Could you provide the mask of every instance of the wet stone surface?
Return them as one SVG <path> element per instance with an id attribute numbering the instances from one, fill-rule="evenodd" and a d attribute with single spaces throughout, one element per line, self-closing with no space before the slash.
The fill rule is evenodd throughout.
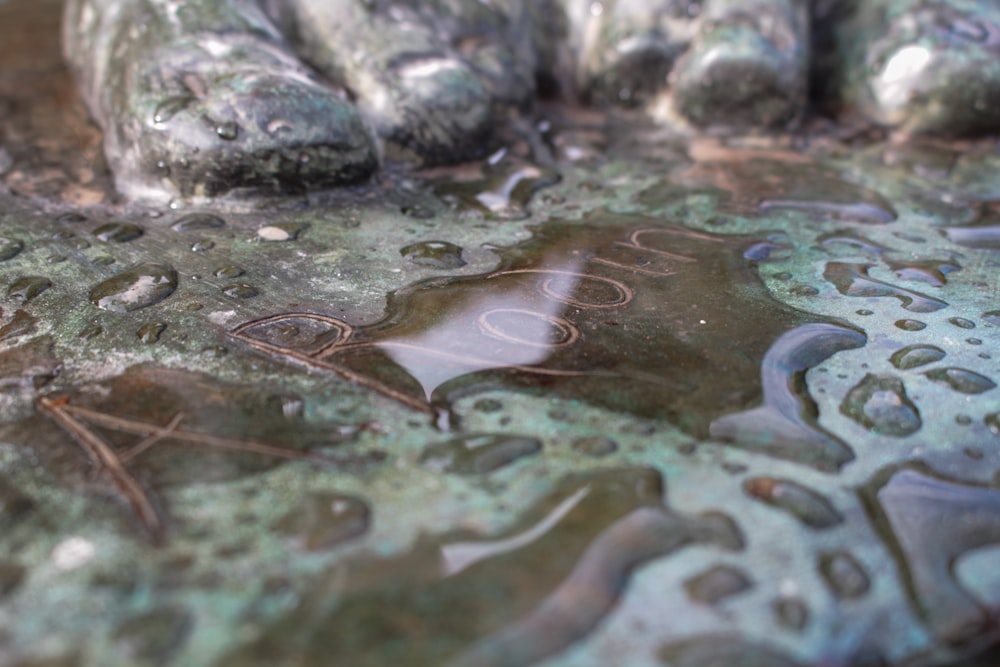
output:
<path id="1" fill-rule="evenodd" d="M 115 197 L 98 143 L 58 58 L 55 18 L 0 2 L 0 26 L 21 25 L 29 44 L 0 41 L 0 446 L 0 665 L 122 666 L 379 665 L 767 667 L 990 666 L 1000 609 L 1000 306 L 997 301 L 1000 158 L 994 143 L 887 143 L 811 127 L 792 139 L 685 140 L 632 121 L 545 107 L 547 159 L 527 140 L 513 140 L 502 160 L 427 173 L 387 172 L 368 186 L 224 209 L 128 206 Z"/>

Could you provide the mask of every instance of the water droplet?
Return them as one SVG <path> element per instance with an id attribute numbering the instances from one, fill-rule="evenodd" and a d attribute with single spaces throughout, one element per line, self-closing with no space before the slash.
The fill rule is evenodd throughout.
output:
<path id="1" fill-rule="evenodd" d="M 139 340 L 145 344 L 153 344 L 159 341 L 160 337 L 167 327 L 167 324 L 157 322 L 155 323 L 147 323 L 140 327 L 136 334 Z"/>
<path id="2" fill-rule="evenodd" d="M 286 133 L 292 131 L 294 128 L 290 122 L 282 118 L 276 118 L 269 121 L 266 126 L 265 129 L 268 134 L 275 135 L 281 133 Z"/>
<path id="3" fill-rule="evenodd" d="M 804 629 L 809 620 L 809 609 L 804 601 L 796 597 L 783 597 L 775 600 L 772 604 L 772 608 L 775 616 L 778 623 L 787 628 L 798 631 Z"/>
<path id="4" fill-rule="evenodd" d="M 79 338 L 83 340 L 89 340 L 95 338 L 103 333 L 103 328 L 95 324 L 91 324 L 82 329 L 78 335 Z"/>
<path id="5" fill-rule="evenodd" d="M 778 259 L 778 257 L 773 256 L 774 251 L 779 250 L 788 250 L 791 246 L 786 242 L 777 242 L 770 240 L 758 243 L 752 245 L 743 252 L 743 257 L 748 261 L 754 263 L 761 263 Z"/>
<path id="6" fill-rule="evenodd" d="M 102 225 L 94 230 L 94 235 L 100 240 L 106 242 L 122 243 L 134 240 L 142 236 L 145 231 L 140 227 L 132 223 L 122 222 L 113 222 Z"/>
<path id="7" fill-rule="evenodd" d="M 226 141 L 232 141 L 237 138 L 239 131 L 239 125 L 234 121 L 227 121 L 219 124 L 215 129 L 217 136 Z"/>
<path id="8" fill-rule="evenodd" d="M 576 439 L 572 444 L 573 450 L 582 454 L 593 457 L 602 457 L 607 456 L 619 450 L 619 444 L 612 439 L 605 436 L 595 435 Z"/>
<path id="9" fill-rule="evenodd" d="M 960 270 L 961 266 L 950 260 L 928 260 L 924 261 L 908 260 L 886 260 L 889 267 L 900 279 L 920 282 L 937 287 L 941 287 L 947 283 L 947 277 L 950 273 Z"/>
<path id="10" fill-rule="evenodd" d="M 991 31 L 980 21 L 972 18 L 957 16 L 950 21 L 950 32 L 955 35 L 965 40 L 975 43 L 986 43 L 990 38 Z M 946 21 L 943 16 L 940 18 L 942 23 Z"/>
<path id="11" fill-rule="evenodd" d="M 171 229 L 178 232 L 199 231 L 221 228 L 225 226 L 225 221 L 221 218 L 217 216 L 205 213 L 192 213 L 182 217 L 171 225 Z"/>
<path id="12" fill-rule="evenodd" d="M 18 255 L 23 250 L 24 246 L 22 241 L 16 239 L 5 237 L 0 237 L 0 261 L 6 261 L 11 259 Z"/>
<path id="13" fill-rule="evenodd" d="M 840 411 L 867 429 L 877 434 L 898 437 L 908 436 L 920 429 L 922 423 L 918 410 L 907 395 L 903 384 L 896 376 L 868 374 L 860 383 L 850 390 L 840 407 Z"/>
<path id="14" fill-rule="evenodd" d="M 842 522 L 843 518 L 830 501 L 818 493 L 796 482 L 768 477 L 757 477 L 745 481 L 743 487 L 749 495 L 790 514 L 809 527 L 819 530 L 830 528 Z"/>
<path id="15" fill-rule="evenodd" d="M 257 230 L 257 236 L 260 240 L 268 242 L 279 242 L 296 240 L 309 226 L 307 223 L 280 223 L 264 226 Z"/>
<path id="16" fill-rule="evenodd" d="M 47 262 L 51 264 L 56 264 L 64 262 L 68 259 L 66 256 L 58 254 L 53 254 L 46 257 Z"/>
<path id="17" fill-rule="evenodd" d="M 690 598 L 694 600 L 705 604 L 714 605 L 725 599 L 749 590 L 753 587 L 753 582 L 740 570 L 729 566 L 721 565 L 712 568 L 705 572 L 686 581 L 684 586 Z"/>
<path id="18" fill-rule="evenodd" d="M 7 297 L 12 299 L 20 303 L 27 303 L 38 296 L 51 287 L 53 283 L 48 278 L 37 276 L 27 276 L 16 279 L 9 287 L 6 293 Z"/>
<path id="19" fill-rule="evenodd" d="M 102 256 L 95 257 L 92 261 L 93 264 L 99 266 L 109 266 L 117 262 L 114 257 L 104 255 Z"/>
<path id="20" fill-rule="evenodd" d="M 937 362 L 945 358 L 946 354 L 942 349 L 932 345 L 912 345 L 903 348 L 894 353 L 890 358 L 890 361 L 895 368 L 902 370 L 907 370 L 918 367 Z"/>
<path id="21" fill-rule="evenodd" d="M 371 518 L 371 512 L 367 503 L 360 499 L 352 496 L 332 493 L 312 493 L 301 505 L 278 521 L 275 527 L 278 531 L 292 538 L 306 550 L 311 551 L 327 550 L 365 534 L 369 529 Z"/>
<path id="22" fill-rule="evenodd" d="M 523 219 L 529 215 L 528 206 L 534 193 L 543 188 L 557 183 L 560 177 L 556 172 L 509 156 L 490 166 L 487 175 L 482 179 L 457 183 L 453 182 L 441 183 L 437 185 L 437 192 L 446 200 L 456 201 L 469 209 L 481 211 L 496 219 L 513 220 Z"/>
<path id="23" fill-rule="evenodd" d="M 170 296 L 178 288 L 178 274 L 170 265 L 153 262 L 148 262 L 136 265 L 92 288 L 89 295 L 90 301 L 100 308 L 114 312 L 129 312 L 153 305 Z"/>
<path id="24" fill-rule="evenodd" d="M 497 412 L 503 409 L 503 404 L 499 401 L 495 399 L 480 399 L 474 403 L 474 409 L 481 412 L 488 413 L 492 413 Z"/>
<path id="25" fill-rule="evenodd" d="M 218 345 L 211 345 L 201 348 L 200 353 L 205 357 L 218 359 L 228 355 L 228 350 L 226 347 Z"/>
<path id="26" fill-rule="evenodd" d="M 856 311 L 856 314 L 862 316 L 869 316 L 874 314 L 874 311 L 867 309 L 860 309 Z"/>
<path id="27" fill-rule="evenodd" d="M 955 645 L 980 637 L 992 622 L 992 616 L 960 583 L 956 576 L 956 564 L 964 554 L 983 547 L 1000 543 L 1000 494 L 997 490 L 939 478 L 923 467 L 915 466 L 876 476 L 871 485 L 862 489 L 862 497 L 874 515 L 872 523 L 893 548 L 890 552 L 897 558 L 897 567 L 903 578 L 902 589 L 909 594 L 912 606 L 937 641 Z"/>
<path id="28" fill-rule="evenodd" d="M 255 297 L 259 294 L 258 290 L 252 286 L 242 283 L 225 286 L 222 288 L 222 292 L 227 296 L 242 299 Z"/>
<path id="29" fill-rule="evenodd" d="M 816 296 L 821 292 L 816 287 L 809 285 L 799 285 L 791 288 L 791 293 L 796 296 L 800 296 L 807 297 Z"/>
<path id="30" fill-rule="evenodd" d="M 57 216 L 56 221 L 62 224 L 79 224 L 87 221 L 88 218 L 76 212 L 67 212 Z"/>
<path id="31" fill-rule="evenodd" d="M 983 341 L 982 340 L 978 338 L 970 337 L 971 338 L 967 338 L 965 342 L 969 344 L 970 345 L 977 346 L 982 345 Z"/>
<path id="32" fill-rule="evenodd" d="M 721 469 L 731 475 L 741 475 L 749 469 L 745 464 L 727 461 L 721 464 Z"/>
<path id="33" fill-rule="evenodd" d="M 860 249 L 864 252 L 874 256 L 880 256 L 889 249 L 889 248 L 874 242 L 866 237 L 849 230 L 843 230 L 824 235 L 819 238 L 820 244 L 825 249 L 831 250 L 839 245 L 846 245 L 850 247 L 852 254 L 854 248 Z"/>
<path id="34" fill-rule="evenodd" d="M 214 248 L 216 243 L 208 240 L 202 240 L 196 242 L 192 244 L 191 249 L 194 252 L 205 252 Z"/>
<path id="35" fill-rule="evenodd" d="M 948 304 L 936 298 L 883 282 L 870 277 L 867 272 L 874 265 L 839 262 L 828 262 L 824 271 L 824 278 L 836 286 L 839 292 L 845 296 L 870 298 L 875 297 L 895 297 L 901 301 L 904 309 L 919 313 L 933 312 L 945 308 Z"/>
<path id="36" fill-rule="evenodd" d="M 423 266 L 428 266 L 439 269 L 457 269 L 467 264 L 462 258 L 463 248 L 451 243 L 442 241 L 427 241 L 409 245 L 401 249 L 400 253 L 412 263 Z"/>
<path id="37" fill-rule="evenodd" d="M 1000 249 L 1000 226 L 971 226 L 969 227 L 952 227 L 942 230 L 946 237 L 951 241 L 959 245 L 976 249 L 989 250 L 995 250 Z"/>
<path id="38" fill-rule="evenodd" d="M 854 599 L 865 595 L 870 587 L 869 577 L 859 562 L 848 552 L 839 551 L 820 555 L 818 567 L 820 572 L 836 596 L 842 599 Z"/>
<path id="39" fill-rule="evenodd" d="M 895 326 L 901 330 L 913 332 L 920 331 L 926 328 L 927 325 L 923 322 L 917 320 L 907 319 L 903 319 L 895 322 Z"/>
<path id="40" fill-rule="evenodd" d="M 226 265 L 215 270 L 213 275 L 217 278 L 224 279 L 234 279 L 245 274 L 245 272 L 242 268 L 232 265 Z"/>
<path id="41" fill-rule="evenodd" d="M 0 341 L 4 341 L 16 338 L 31 333 L 37 320 L 26 311 L 18 309 L 14 314 L 11 320 L 0 328 Z"/>
<path id="42" fill-rule="evenodd" d="M 14 593 L 21 585 L 25 579 L 28 571 L 26 567 L 12 562 L 0 561 L 0 600 Z"/>
<path id="43" fill-rule="evenodd" d="M 1000 411 L 986 415 L 984 418 L 984 423 L 994 435 L 1000 436 Z"/>
<path id="44" fill-rule="evenodd" d="M 836 470 L 854 457 L 853 452 L 844 442 L 820 428 L 813 417 L 818 411 L 813 399 L 801 388 L 800 373 L 816 366 L 837 352 L 862 346 L 868 340 L 860 332 L 833 324 L 811 323 L 799 326 L 783 334 L 768 350 L 760 366 L 760 374 L 763 393 L 763 404 L 755 408 L 722 416 L 711 423 L 709 433 L 714 438 L 752 451 L 809 465 L 824 470 Z"/>
<path id="45" fill-rule="evenodd" d="M 297 420 L 302 418 L 305 413 L 305 402 L 300 396 L 290 393 L 284 393 L 280 394 L 274 394 L 267 397 L 266 401 L 268 408 L 279 414 L 284 418 L 290 420 Z"/>
<path id="46" fill-rule="evenodd" d="M 420 204 L 409 204 L 401 207 L 401 212 L 409 217 L 420 220 L 426 220 L 433 219 L 436 215 L 435 211 L 430 207 Z"/>
<path id="47" fill-rule="evenodd" d="M 924 375 L 933 381 L 950 386 L 953 390 L 965 394 L 979 394 L 990 390 L 996 387 L 995 383 L 987 377 L 966 369 L 958 368 L 945 368 L 929 371 Z"/>
<path id="48" fill-rule="evenodd" d="M 964 318 L 958 317 L 953 317 L 948 320 L 951 324 L 957 327 L 964 329 L 974 329 L 976 325 L 973 321 Z"/>
<path id="49" fill-rule="evenodd" d="M 988 311 L 983 313 L 981 317 L 987 322 L 995 326 L 1000 326 L 1000 310 L 996 310 L 992 311 Z"/>
<path id="50" fill-rule="evenodd" d="M 467 436 L 428 447 L 421 457 L 421 462 L 430 468 L 460 474 L 483 474 L 495 471 L 521 458 L 536 454 L 542 450 L 542 443 L 534 438 L 501 434 L 481 434 Z"/>
<path id="51" fill-rule="evenodd" d="M 154 112 L 153 119 L 154 123 L 161 124 L 168 122 L 174 116 L 189 106 L 195 99 L 193 96 L 185 95 L 183 96 L 176 96 L 168 98 L 159 104 Z"/>

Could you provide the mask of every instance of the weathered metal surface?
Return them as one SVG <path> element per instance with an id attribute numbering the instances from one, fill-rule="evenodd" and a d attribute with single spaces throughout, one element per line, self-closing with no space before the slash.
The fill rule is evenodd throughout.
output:
<path id="1" fill-rule="evenodd" d="M 718 665 L 961 665 L 994 642 L 1000 595 L 1000 410 L 997 282 L 1000 164 L 993 142 L 896 144 L 816 133 L 785 142 L 682 142 L 654 129 L 606 126 L 602 117 L 549 109 L 556 163 L 539 168 L 528 146 L 512 146 L 500 163 L 439 174 L 387 173 L 373 185 L 234 212 L 130 206 L 117 201 L 97 151 L 98 143 L 58 58 L 56 3 L 1 3 L 0 290 L 0 663 L 12 665 L 386 665 Z"/>

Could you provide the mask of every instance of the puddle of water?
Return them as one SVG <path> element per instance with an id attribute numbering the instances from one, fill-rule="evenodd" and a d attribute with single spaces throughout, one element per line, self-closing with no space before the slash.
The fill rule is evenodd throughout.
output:
<path id="1" fill-rule="evenodd" d="M 233 335 L 262 351 L 329 370 L 365 384 L 420 410 L 449 409 L 453 401 L 472 392 L 502 388 L 556 395 L 647 418 L 664 419 L 699 437 L 707 437 L 713 420 L 767 403 L 770 411 L 751 421 L 770 433 L 815 430 L 802 388 L 792 377 L 839 350 L 863 343 L 862 334 L 828 323 L 797 337 L 766 364 L 767 353 L 780 338 L 819 319 L 779 303 L 770 296 L 745 251 L 765 241 L 767 236 L 718 236 L 671 225 L 644 216 L 595 213 L 582 223 L 552 221 L 536 230 L 530 241 L 501 251 L 501 268 L 480 276 L 433 279 L 392 294 L 384 320 L 360 329 L 335 318 L 295 313 L 280 314 L 238 326 Z M 719 435 L 738 444 L 744 437 L 724 428 Z M 850 456 L 844 451 L 830 455 L 837 466 Z M 791 419 L 795 427 L 773 425 Z M 762 378 L 761 365 L 773 367 Z M 794 451 L 776 452 L 794 458 Z"/>
<path id="2" fill-rule="evenodd" d="M 613 606 L 626 585 L 628 571 L 650 560 L 698 543 L 735 551 L 742 547 L 742 538 L 730 519 L 717 513 L 692 518 L 674 513 L 663 505 L 663 483 L 659 473 L 645 467 L 597 471 L 566 477 L 524 513 L 515 526 L 497 537 L 465 533 L 426 538 L 404 557 L 341 564 L 323 574 L 297 607 L 269 627 L 259 640 L 221 660 L 217 667 L 247 667 L 270 664 L 270 655 L 284 655 L 295 646 L 297 663 L 305 667 L 336 664 L 381 665 L 396 663 L 418 666 L 491 666 L 532 664 L 587 634 Z M 313 632 L 321 624 L 327 631 Z"/>

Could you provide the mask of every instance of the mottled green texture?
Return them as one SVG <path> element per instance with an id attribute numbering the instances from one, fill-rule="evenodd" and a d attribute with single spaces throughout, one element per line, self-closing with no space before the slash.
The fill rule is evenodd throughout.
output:
<path id="1" fill-rule="evenodd" d="M 44 48 L 21 60 L 0 49 L 3 144 L 13 163 L 0 182 L 0 226 L 19 249 L 1 263 L 0 364 L 0 664 L 120 667 L 371 664 L 701 667 L 718 664 L 968 666 L 972 655 L 995 642 L 1000 532 L 997 263 L 1000 232 L 1000 164 L 994 144 L 884 143 L 815 132 L 792 140 L 679 141 L 634 119 L 600 126 L 547 111 L 546 143 L 516 142 L 492 165 L 429 175 L 386 172 L 383 182 L 354 190 L 264 201 L 243 209 L 117 205 L 78 108 L 64 108 L 71 84 L 30 27 L 36 4 L 0 3 L 0 26 L 21 25 Z M 93 304 L 90 291 L 153 263 L 172 289 L 112 311 Z M 430 246 L 464 262 L 416 263 L 413 250 Z M 112 223 L 144 233 L 94 235 Z M 436 340 L 432 333 L 465 322 L 461 332 Z M 135 282 L 111 282 L 120 295 Z"/>
<path id="2" fill-rule="evenodd" d="M 988 154 L 959 157 L 945 180 L 921 177 L 918 161 L 890 167 L 895 149 L 877 145 L 852 153 L 816 155 L 825 167 L 794 168 L 800 154 L 700 147 L 700 159 L 666 157 L 652 170 L 616 148 L 599 165 L 561 165 L 563 180 L 535 197 L 527 220 L 487 224 L 479 207 L 447 208 L 418 180 L 369 202 L 353 195 L 302 210 L 212 214 L 90 209 L 84 221 L 67 223 L 8 197 L 4 223 L 25 249 L 0 268 L 8 285 L 22 275 L 45 276 L 53 287 L 3 313 L 28 323 L 5 339 L 3 475 L 10 565 L 27 569 L 2 603 L 12 656 L 79 654 L 80 664 L 125 665 L 146 654 L 165 664 L 278 664 L 294 651 L 307 664 L 366 659 L 380 665 L 404 654 L 425 663 L 576 666 L 614 659 L 655 666 L 664 655 L 694 665 L 728 645 L 711 638 L 723 633 L 746 654 L 808 666 L 820 656 L 882 655 L 891 665 L 925 653 L 930 664 L 950 665 L 989 638 L 976 624 L 1000 595 L 987 543 L 1000 521 L 993 509 L 995 391 L 950 369 L 966 369 L 995 380 L 997 342 L 989 290 L 995 251 L 954 244 L 944 232 L 956 225 L 985 232 L 997 223 L 983 192 L 996 172 Z M 414 382 L 384 358 L 339 365 L 330 345 L 383 341 L 434 312 L 454 322 L 461 303 L 485 313 L 492 299 L 519 294 L 512 319 L 488 319 L 486 332 L 557 344 L 566 331 L 533 326 L 552 295 L 584 304 L 621 297 L 609 284 L 586 278 L 576 287 L 525 279 L 523 292 L 500 284 L 543 258 L 550 269 L 577 251 L 582 274 L 612 278 L 640 295 L 661 294 L 663 331 L 639 317 L 641 300 L 588 320 L 587 307 L 563 303 L 548 315 L 576 326 L 582 338 L 539 368 L 593 368 L 575 382 L 542 382 L 459 365 L 426 410 L 420 386 L 402 403 L 379 386 L 407 388 Z M 129 312 L 99 310 L 86 298 L 91 287 L 151 258 L 177 268 L 177 289 L 163 300 Z M 112 478 L 97 473 L 67 426 L 79 423 L 121 454 L 151 505 L 145 521 Z M 953 535 L 941 556 L 934 536 L 947 522 L 923 479 L 941 479 L 951 497 L 969 499 L 986 532 Z M 823 276 L 835 264 L 867 265 L 867 280 L 932 297 L 943 307 L 915 312 L 890 289 L 855 292 Z M 602 481 L 637 475 L 666 485 L 603 522 Z M 146 233 L 130 241 L 76 249 L 74 243 L 112 218 L 137 221 Z M 400 249 L 430 240 L 463 248 L 461 268 L 414 264 Z M 643 341 L 693 335 L 676 373 L 659 367 L 673 357 L 643 356 Z M 818 354 L 783 335 L 839 326 L 846 341 Z M 573 622 L 550 611 L 578 590 L 605 591 Z M 903 387 L 920 423 L 865 407 L 875 399 L 890 408 Z M 645 365 L 654 389 L 601 374 L 623 364 Z M 965 623 L 956 627 L 923 608 L 943 594 Z M 224 290 L 238 273 L 259 295 L 242 300 Z M 157 322 L 167 325 L 155 342 L 141 344 L 135 332 Z M 959 553 L 954 575 L 924 572 Z M 448 407 L 451 433 L 433 427 L 439 407 Z M 906 316 L 927 325 L 914 333 L 893 325 Z M 740 423 L 715 440 L 706 423 Z M 443 308 L 406 310 L 440 293 Z M 645 145 L 667 157 L 673 150 L 649 134 Z M 956 269 L 940 276 L 929 261 L 947 258 Z M 613 439 L 590 456 L 580 443 Z M 903 520 L 898 513 L 915 503 L 928 509 Z M 41 394 L 56 402 L 41 410 L 32 401 Z M 289 312 L 322 314 L 324 319 L 294 319 Z M 214 242 L 209 251 L 192 251 L 196 240 Z M 734 298 L 758 305 L 721 309 Z M 779 416 L 798 425 L 774 430 Z M 863 169 L 866 189 L 850 184 Z M 669 388 L 686 377 L 695 389 Z M 481 339 L 472 323 L 463 338 Z M 70 259 L 50 265 L 53 251 Z M 730 262 L 738 271 L 708 270 Z"/>

